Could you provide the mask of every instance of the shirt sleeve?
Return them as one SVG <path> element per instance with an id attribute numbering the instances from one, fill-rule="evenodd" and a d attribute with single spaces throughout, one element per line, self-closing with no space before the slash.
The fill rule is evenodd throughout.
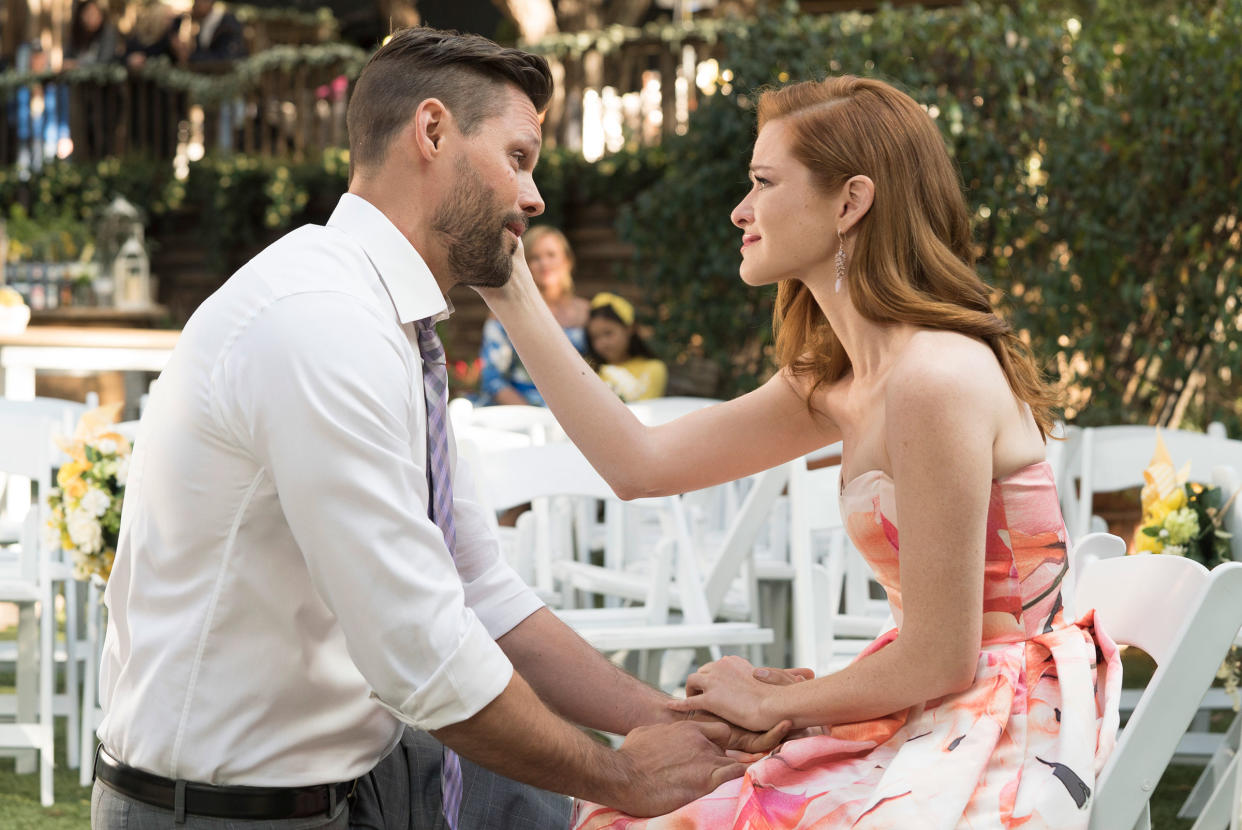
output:
<path id="1" fill-rule="evenodd" d="M 439 528 L 427 517 L 426 454 L 412 451 L 411 433 L 425 430 L 425 411 L 413 388 L 421 386 L 421 366 L 415 366 L 397 339 L 402 333 L 358 298 L 335 292 L 310 292 L 282 298 L 259 312 L 225 351 L 216 371 L 217 414 L 223 425 L 271 477 L 288 525 L 304 557 L 314 587 L 337 618 L 352 659 L 382 705 L 403 721 L 427 731 L 469 719 L 504 690 L 513 668 L 476 614 L 466 606 L 463 586 Z"/>
<path id="2" fill-rule="evenodd" d="M 466 604 L 473 610 L 493 638 L 499 638 L 543 605 L 535 593 L 501 555 L 499 540 L 493 528 L 496 521 L 488 519 L 486 506 L 478 501 L 472 471 L 463 457 L 457 455 L 453 477 L 454 516 L 457 533 L 456 566 L 464 588 Z M 450 452 L 455 453 L 455 443 L 450 443 Z"/>

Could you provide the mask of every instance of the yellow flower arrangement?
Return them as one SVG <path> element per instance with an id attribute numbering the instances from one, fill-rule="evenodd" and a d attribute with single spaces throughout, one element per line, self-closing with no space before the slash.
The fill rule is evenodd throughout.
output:
<path id="1" fill-rule="evenodd" d="M 1176 471 L 1162 437 L 1157 433 L 1155 454 L 1144 473 L 1145 484 L 1141 493 L 1143 517 L 1135 541 L 1135 552 L 1187 556 L 1210 568 L 1230 559 L 1231 534 L 1224 530 L 1223 521 L 1238 494 L 1234 493 L 1222 504 L 1223 495 L 1220 489 L 1189 481 L 1189 463 Z M 1217 674 L 1226 691 L 1233 698 L 1235 711 L 1242 703 L 1238 690 L 1242 671 L 1242 649 L 1231 648 Z"/>
<path id="2" fill-rule="evenodd" d="M 120 403 L 97 408 L 83 415 L 72 438 L 57 441 L 71 460 L 60 467 L 56 478 L 58 486 L 48 494 L 48 503 L 51 511 L 47 526 L 48 544 L 60 547 L 72 556 L 76 576 L 81 580 L 95 574 L 106 580 L 110 574 L 119 536 L 120 518 L 131 453 L 130 443 L 112 428 L 119 415 Z"/>

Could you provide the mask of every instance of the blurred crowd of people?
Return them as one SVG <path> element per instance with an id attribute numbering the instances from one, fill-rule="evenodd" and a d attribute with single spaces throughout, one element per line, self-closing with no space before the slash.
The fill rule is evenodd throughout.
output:
<path id="1" fill-rule="evenodd" d="M 549 226 L 534 226 L 524 236 L 525 257 L 540 293 L 571 343 L 622 400 L 632 402 L 664 396 L 668 376 L 666 364 L 658 359 L 639 332 L 634 307 L 627 299 L 610 292 L 601 292 L 589 301 L 576 294 L 573 277 L 574 257 L 569 241 L 562 232 Z M 475 403 L 481 405 L 544 405 L 543 399 L 523 365 L 501 323 L 493 316 L 484 323 L 480 362 L 479 392 Z"/>

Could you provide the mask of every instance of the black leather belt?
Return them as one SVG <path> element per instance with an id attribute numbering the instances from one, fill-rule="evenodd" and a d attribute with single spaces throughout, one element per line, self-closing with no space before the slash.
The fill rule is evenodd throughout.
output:
<path id="1" fill-rule="evenodd" d="M 122 794 L 147 804 L 173 811 L 177 821 L 183 821 L 186 815 L 255 820 L 276 820 L 334 813 L 338 804 L 352 794 L 353 782 L 291 788 L 233 786 L 218 786 L 169 779 L 123 764 L 101 747 L 96 755 L 95 772 L 97 777 Z"/>

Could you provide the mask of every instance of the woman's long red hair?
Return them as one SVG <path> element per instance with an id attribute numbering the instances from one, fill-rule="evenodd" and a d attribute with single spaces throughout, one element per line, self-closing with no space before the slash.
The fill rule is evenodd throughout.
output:
<path id="1" fill-rule="evenodd" d="M 837 193 L 853 175 L 867 175 L 876 186 L 872 207 L 849 233 L 854 237 L 846 277 L 854 306 L 866 319 L 960 332 L 981 339 L 992 348 L 1016 397 L 1029 405 L 1040 430 L 1046 436 L 1051 429 L 1056 396 L 1044 380 L 1028 348 L 1006 320 L 994 313 L 990 288 L 975 271 L 968 215 L 959 174 L 932 119 L 913 99 L 884 82 L 847 75 L 794 84 L 763 93 L 758 106 L 759 129 L 776 118 L 789 123 L 793 155 L 810 170 L 824 193 Z M 812 388 L 841 379 L 850 369 L 849 358 L 809 290 L 800 280 L 788 279 L 780 283 L 774 316 L 778 363 L 813 380 Z"/>

